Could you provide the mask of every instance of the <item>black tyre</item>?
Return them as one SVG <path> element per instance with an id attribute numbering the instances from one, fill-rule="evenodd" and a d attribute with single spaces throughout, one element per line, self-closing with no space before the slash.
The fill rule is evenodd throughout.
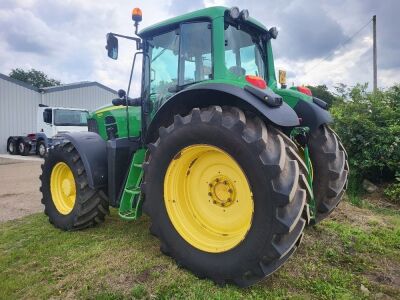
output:
<path id="1" fill-rule="evenodd" d="M 106 195 L 100 190 L 89 188 L 86 172 L 82 161 L 79 154 L 75 148 L 71 143 L 67 143 L 58 145 L 49 151 L 42 165 L 41 185 L 40 190 L 43 196 L 42 201 L 45 207 L 44 212 L 49 218 L 49 220 L 54 226 L 63 230 L 77 230 L 96 225 L 104 221 L 105 217 L 109 212 L 108 203 Z"/>
<path id="2" fill-rule="evenodd" d="M 309 148 L 310 156 L 313 166 L 314 177 L 313 184 L 314 197 L 317 203 L 317 215 L 316 222 L 319 222 L 329 216 L 339 203 L 343 196 L 347 187 L 349 168 L 347 158 L 347 154 L 340 140 L 334 131 L 324 124 L 316 130 L 310 133 Z"/>
<path id="3" fill-rule="evenodd" d="M 29 155 L 30 149 L 30 145 L 25 143 L 23 140 L 19 140 L 18 143 L 18 151 L 20 155 L 25 156 Z"/>
<path id="4" fill-rule="evenodd" d="M 11 154 L 12 155 L 17 155 L 18 153 L 18 148 L 16 140 L 12 139 L 9 139 L 7 143 L 7 152 Z"/>
<path id="5" fill-rule="evenodd" d="M 45 142 L 42 140 L 38 142 L 36 148 L 37 146 L 37 155 L 38 155 L 42 158 L 44 158 L 46 156 L 47 152 L 47 150 Z"/>
<path id="6" fill-rule="evenodd" d="M 160 128 L 160 136 L 155 143 L 149 145 L 150 153 L 148 160 L 144 165 L 145 177 L 142 187 L 145 195 L 144 210 L 151 218 L 152 222 L 150 232 L 160 239 L 162 252 L 174 258 L 178 264 L 188 269 L 201 278 L 207 277 L 220 284 L 231 282 L 243 287 L 253 284 L 278 269 L 291 255 L 299 244 L 306 221 L 302 215 L 307 200 L 309 188 L 306 181 L 304 164 L 293 149 L 294 144 L 280 132 L 270 125 L 265 125 L 258 117 L 246 115 L 238 108 L 213 106 L 202 110 L 196 108 L 188 115 L 184 117 L 176 115 L 173 124 L 166 128 Z M 244 173 L 248 185 L 230 178 L 236 176 L 234 166 L 225 173 L 224 159 L 234 161 Z M 247 214 L 249 203 L 254 205 L 247 231 L 245 225 L 230 233 L 230 228 L 236 228 L 236 220 L 242 222 L 242 216 Z M 237 186 L 248 186 L 252 195 L 249 200 L 238 196 Z M 216 211 L 215 215 L 222 215 L 226 217 L 214 220 L 202 219 L 206 215 L 212 215 L 212 211 Z M 204 176 L 198 174 L 211 174 L 210 180 L 201 179 L 196 186 L 196 176 Z M 189 213 L 179 214 L 179 207 L 189 207 Z M 187 153 L 201 153 L 196 157 L 189 157 Z M 178 195 L 177 199 L 170 199 L 176 189 Z M 181 190 L 176 187 L 182 187 L 181 182 L 188 182 Z M 179 226 L 187 221 L 189 227 Z M 211 231 L 216 228 L 222 228 L 226 230 Z M 219 225 L 212 227 L 209 223 Z M 183 169 L 175 168 L 183 165 Z M 221 239 L 220 243 L 213 243 Z M 234 212 L 237 206 L 238 213 Z"/>

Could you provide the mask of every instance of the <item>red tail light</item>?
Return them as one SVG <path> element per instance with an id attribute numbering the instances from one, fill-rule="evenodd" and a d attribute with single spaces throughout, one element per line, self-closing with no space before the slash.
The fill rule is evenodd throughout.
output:
<path id="1" fill-rule="evenodd" d="M 300 92 L 307 95 L 312 96 L 312 93 L 310 89 L 306 87 L 302 86 L 298 86 L 297 89 Z"/>
<path id="2" fill-rule="evenodd" d="M 255 86 L 261 89 L 266 89 L 267 85 L 266 83 L 261 77 L 253 75 L 246 75 L 245 79 L 246 79 L 247 83 L 248 82 L 254 86 Z"/>

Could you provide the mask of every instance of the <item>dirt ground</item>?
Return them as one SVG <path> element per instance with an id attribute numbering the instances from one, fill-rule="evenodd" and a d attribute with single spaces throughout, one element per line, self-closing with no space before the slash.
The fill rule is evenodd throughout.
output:
<path id="1" fill-rule="evenodd" d="M 35 161 L 27 160 L 17 160 L 0 157 L 0 222 L 2 222 L 22 217 L 33 213 L 42 211 L 43 207 L 41 203 L 41 194 L 39 190 L 40 183 L 39 180 L 41 160 L 34 157 Z"/>

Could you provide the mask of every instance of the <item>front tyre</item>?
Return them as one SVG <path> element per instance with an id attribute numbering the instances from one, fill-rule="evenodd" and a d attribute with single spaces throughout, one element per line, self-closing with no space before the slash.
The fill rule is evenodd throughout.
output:
<path id="1" fill-rule="evenodd" d="M 144 211 L 151 217 L 152 223 L 150 231 L 161 240 L 161 250 L 175 259 L 179 265 L 187 268 L 200 277 L 208 277 L 218 283 L 233 282 L 240 286 L 249 286 L 275 271 L 289 258 L 299 243 L 306 222 L 302 216 L 308 193 L 301 160 L 287 138 L 271 126 L 267 126 L 256 116 L 246 116 L 239 108 L 214 106 L 201 110 L 196 108 L 184 118 L 176 114 L 174 123 L 167 128 L 160 128 L 160 136 L 156 143 L 149 145 L 150 153 L 149 159 L 144 165 L 145 176 L 143 190 L 145 194 Z"/>
<path id="2" fill-rule="evenodd" d="M 95 189 L 89 188 L 86 172 L 82 161 L 79 154 L 73 145 L 69 142 L 55 146 L 47 155 L 42 166 L 41 185 L 40 190 L 43 196 L 42 203 L 45 207 L 44 213 L 49 217 L 49 220 L 54 226 L 63 230 L 77 230 L 96 225 L 104 221 L 105 215 L 109 213 L 108 203 L 107 198 L 103 191 Z"/>
<path id="3" fill-rule="evenodd" d="M 47 152 L 47 150 L 45 142 L 42 140 L 40 140 L 37 145 L 37 155 L 38 155 L 42 158 L 44 158 L 46 156 Z"/>

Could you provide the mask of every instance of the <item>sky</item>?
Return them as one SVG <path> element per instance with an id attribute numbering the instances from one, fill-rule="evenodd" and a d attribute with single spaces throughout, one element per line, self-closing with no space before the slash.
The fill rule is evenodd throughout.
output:
<path id="1" fill-rule="evenodd" d="M 400 8 L 400 0 L 288 0 L 248 1 L 226 0 L 137 0 L 110 0 L 0 0 L 0 73 L 7 74 L 14 68 L 30 69 L 35 68 L 64 83 L 83 81 L 97 81 L 114 89 L 126 88 L 129 78 L 131 62 L 135 48 L 132 42 L 120 40 L 119 58 L 116 62 L 107 57 L 105 47 L 105 34 L 110 32 L 132 35 L 134 31 L 131 15 L 132 7 L 140 7 L 143 12 L 142 28 L 174 16 L 209 6 L 222 5 L 229 7 L 237 6 L 241 9 L 247 8 L 252 16 L 260 21 L 268 27 L 276 26 L 279 30 L 278 38 L 273 43 L 275 67 L 287 71 L 287 80 L 289 85 L 312 85 L 325 84 L 331 89 L 340 82 L 350 86 L 367 82 L 372 86 L 372 22 L 348 42 L 349 38 L 371 19 L 373 15 L 377 15 L 378 79 L 378 87 L 384 88 L 400 82 L 400 19 L 398 15 Z M 135 71 L 135 79 L 141 75 L 138 67 Z M 135 81 L 134 89 L 139 89 L 139 80 Z"/>

